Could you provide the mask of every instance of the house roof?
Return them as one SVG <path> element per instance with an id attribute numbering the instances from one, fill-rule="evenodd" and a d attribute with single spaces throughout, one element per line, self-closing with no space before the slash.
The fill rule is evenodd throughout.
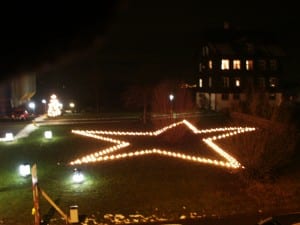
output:
<path id="1" fill-rule="evenodd" d="M 234 56 L 247 56 L 278 57 L 282 57 L 286 55 L 285 51 L 272 35 L 268 33 L 262 32 L 247 32 L 232 30 L 222 30 L 218 31 L 208 32 L 205 38 L 206 45 L 208 46 L 211 55 Z"/>

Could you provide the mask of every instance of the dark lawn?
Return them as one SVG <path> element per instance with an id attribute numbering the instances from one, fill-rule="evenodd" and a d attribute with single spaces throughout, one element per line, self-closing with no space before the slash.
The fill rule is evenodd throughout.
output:
<path id="1" fill-rule="evenodd" d="M 81 184 L 72 184 L 71 177 L 73 167 L 68 165 L 70 161 L 80 156 L 106 148 L 110 144 L 70 133 L 72 129 L 122 129 L 126 130 L 126 126 L 121 124 L 108 124 L 99 126 L 100 125 L 84 125 L 42 126 L 27 138 L 9 143 L 0 143 L 0 220 L 8 224 L 32 224 L 33 218 L 31 214 L 32 205 L 31 177 L 25 178 L 19 177 L 17 169 L 19 164 L 25 162 L 32 164 L 36 163 L 38 169 L 39 185 L 59 206 L 62 210 L 68 213 L 69 207 L 75 204 L 79 206 L 79 214 L 93 216 L 99 221 L 103 220 L 103 216 L 108 213 L 119 213 L 125 215 L 139 213 L 148 216 L 154 215 L 170 218 L 178 218 L 182 214 L 189 215 L 190 212 L 195 212 L 199 215 L 224 215 L 240 213 L 254 213 L 262 207 L 247 186 L 240 181 L 239 174 L 225 169 L 195 163 L 191 163 L 172 158 L 162 157 L 155 155 L 91 164 L 82 165 L 81 168 L 86 177 L 86 181 Z M 51 206 L 41 197 L 41 214 L 53 218 L 60 218 L 59 213 L 51 213 Z M 188 132 L 177 144 L 182 146 L 197 145 L 200 141 Z M 54 139 L 44 141 L 43 132 L 49 129 L 53 131 Z M 175 146 L 162 137 L 159 143 L 164 142 L 169 147 Z M 184 148 L 188 151 L 193 151 L 193 148 Z M 142 147 L 141 143 L 137 143 L 137 148 Z M 134 123 L 131 128 L 139 128 Z M 293 184 L 296 189 L 299 184 Z"/>

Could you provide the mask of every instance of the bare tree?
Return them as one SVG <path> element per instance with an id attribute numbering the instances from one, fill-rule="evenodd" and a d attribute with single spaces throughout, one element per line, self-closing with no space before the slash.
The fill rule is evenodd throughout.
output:
<path id="1" fill-rule="evenodd" d="M 135 110 L 141 110 L 143 111 L 142 116 L 144 125 L 145 123 L 146 125 L 149 105 L 150 98 L 152 91 L 152 86 L 150 85 L 142 85 L 134 84 L 127 88 L 127 89 L 123 94 L 123 101 L 126 107 Z"/>

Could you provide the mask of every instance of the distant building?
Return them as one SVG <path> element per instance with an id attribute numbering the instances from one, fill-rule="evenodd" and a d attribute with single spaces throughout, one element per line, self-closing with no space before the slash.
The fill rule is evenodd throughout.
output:
<path id="1" fill-rule="evenodd" d="M 199 108 L 208 109 L 219 111 L 230 109 L 237 106 L 241 103 L 246 101 L 251 92 L 261 92 L 271 105 L 279 105 L 282 100 L 282 93 L 280 80 L 283 75 L 282 61 L 285 56 L 283 49 L 268 35 L 260 33 L 248 33 L 231 30 L 227 28 L 221 31 L 208 33 L 200 48 L 197 61 L 197 73 L 196 103 Z"/>
<path id="2" fill-rule="evenodd" d="M 6 116 L 8 113 L 11 107 L 10 102 L 11 89 L 10 88 L 10 82 L 6 81 L 2 81 L 1 83 L 0 81 L 0 116 Z"/>
<path id="3" fill-rule="evenodd" d="M 36 75 L 33 73 L 29 73 L 14 77 L 8 80 L 6 80 L 0 83 L 0 115 L 3 116 L 9 115 L 11 111 L 13 108 L 17 108 L 23 106 L 35 95 L 36 91 Z"/>

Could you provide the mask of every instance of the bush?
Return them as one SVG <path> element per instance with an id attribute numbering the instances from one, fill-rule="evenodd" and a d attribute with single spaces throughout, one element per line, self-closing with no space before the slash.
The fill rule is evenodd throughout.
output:
<path id="1" fill-rule="evenodd" d="M 276 179 L 284 167 L 288 165 L 294 155 L 297 141 L 297 134 L 295 129 L 290 127 L 278 127 L 277 125 L 276 129 L 265 129 L 259 128 L 256 132 L 243 135 L 234 136 L 226 141 L 225 145 L 230 149 L 237 149 L 236 155 L 239 160 L 246 168 L 241 173 L 242 177 L 245 181 L 254 180 L 264 181 Z"/>

